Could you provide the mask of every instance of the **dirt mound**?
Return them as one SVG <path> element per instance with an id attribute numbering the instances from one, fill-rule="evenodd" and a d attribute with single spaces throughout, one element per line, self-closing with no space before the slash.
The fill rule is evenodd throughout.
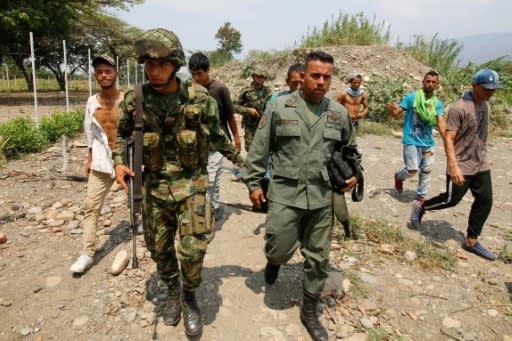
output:
<path id="1" fill-rule="evenodd" d="M 366 83 L 375 76 L 394 78 L 401 77 L 413 83 L 419 83 L 429 68 L 408 54 L 395 48 L 384 45 L 371 45 L 369 46 L 334 46 L 320 49 L 332 55 L 335 61 L 334 68 L 334 76 L 329 96 L 336 96 L 346 85 L 346 79 L 349 74 L 355 71 L 363 73 Z M 301 49 L 292 50 L 284 56 L 268 59 L 260 62 L 268 72 L 271 78 L 267 84 L 277 90 L 286 88 L 285 79 L 287 70 L 290 65 L 304 61 L 306 55 L 314 49 Z M 242 77 L 243 63 L 236 61 L 227 64 L 213 71 L 213 76 L 228 86 L 233 98 L 237 97 L 241 89 L 250 83 L 250 77 Z"/>

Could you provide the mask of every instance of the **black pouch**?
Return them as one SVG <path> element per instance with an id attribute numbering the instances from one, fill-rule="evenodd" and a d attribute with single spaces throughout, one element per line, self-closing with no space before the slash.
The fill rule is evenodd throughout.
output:
<path id="1" fill-rule="evenodd" d="M 362 172 L 364 170 L 361 165 L 362 155 L 355 146 L 345 146 L 340 148 L 336 148 L 327 164 L 327 168 L 331 184 L 334 190 L 339 192 L 347 187 L 347 183 L 345 181 L 354 176 L 357 178 L 358 182 L 352 193 L 352 197 L 353 201 L 360 201 L 363 199 L 364 191 L 364 180 Z"/>

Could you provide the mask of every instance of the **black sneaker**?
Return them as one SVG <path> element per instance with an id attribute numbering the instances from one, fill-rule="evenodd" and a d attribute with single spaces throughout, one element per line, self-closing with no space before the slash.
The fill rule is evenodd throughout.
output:
<path id="1" fill-rule="evenodd" d="M 279 265 L 275 265 L 268 262 L 267 264 L 264 272 L 265 282 L 270 285 L 274 284 L 278 276 L 278 274 L 280 267 Z"/>

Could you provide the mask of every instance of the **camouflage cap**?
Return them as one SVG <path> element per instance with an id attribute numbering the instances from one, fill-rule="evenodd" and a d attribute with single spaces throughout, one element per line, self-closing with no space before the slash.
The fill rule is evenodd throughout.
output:
<path id="1" fill-rule="evenodd" d="M 255 65 L 251 74 L 251 75 L 255 75 L 260 76 L 265 78 L 269 78 L 269 76 L 267 70 L 261 65 Z"/>
<path id="2" fill-rule="evenodd" d="M 116 64 L 113 58 L 105 54 L 102 54 L 102 55 L 95 57 L 92 62 L 93 67 L 95 67 L 99 64 L 104 64 L 109 65 L 115 68 L 116 66 Z"/>
<path id="3" fill-rule="evenodd" d="M 135 50 L 139 64 L 142 63 L 147 59 L 153 59 L 168 60 L 174 63 L 178 66 L 182 66 L 186 65 L 184 52 L 180 41 L 174 33 L 165 29 L 160 28 L 156 29 L 152 29 L 145 32 L 140 39 L 136 40 L 135 45 Z"/>

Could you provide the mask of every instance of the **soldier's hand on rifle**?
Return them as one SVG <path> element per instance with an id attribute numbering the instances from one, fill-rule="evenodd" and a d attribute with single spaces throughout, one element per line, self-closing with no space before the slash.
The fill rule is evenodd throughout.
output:
<path id="1" fill-rule="evenodd" d="M 249 115 L 253 117 L 260 117 L 261 115 L 258 111 L 257 109 L 253 108 L 249 108 Z"/>
<path id="2" fill-rule="evenodd" d="M 251 201 L 257 209 L 260 209 L 263 203 L 267 202 L 266 201 L 263 191 L 261 188 L 259 188 L 255 190 L 251 192 L 250 192 L 249 196 Z"/>
<path id="3" fill-rule="evenodd" d="M 125 177 L 128 176 L 134 176 L 135 174 L 131 169 L 124 165 L 119 164 L 115 166 L 115 178 L 117 183 L 123 188 L 126 193 L 128 193 L 128 185 L 126 182 Z"/>

